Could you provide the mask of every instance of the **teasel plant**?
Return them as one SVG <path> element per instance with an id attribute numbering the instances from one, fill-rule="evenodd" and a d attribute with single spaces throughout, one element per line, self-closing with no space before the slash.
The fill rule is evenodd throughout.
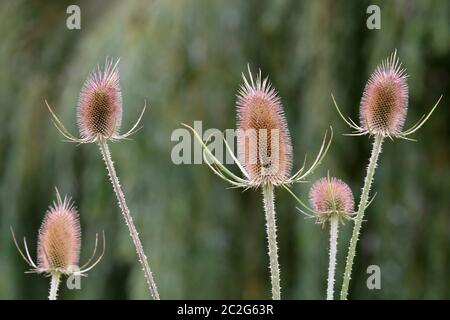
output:
<path id="1" fill-rule="evenodd" d="M 334 177 L 330 177 L 329 173 L 326 177 L 321 178 L 314 183 L 309 192 L 309 198 L 310 206 L 307 205 L 296 196 L 292 194 L 300 205 L 297 209 L 307 217 L 315 219 L 317 224 L 321 224 L 323 228 L 329 223 L 329 260 L 327 284 L 327 291 L 326 300 L 334 300 L 335 269 L 336 271 L 337 257 L 338 239 L 339 223 L 343 224 L 348 220 L 353 220 L 354 212 L 354 199 L 353 194 L 349 186 L 342 180 Z"/>
<path id="2" fill-rule="evenodd" d="M 204 160 L 213 173 L 230 184 L 232 188 L 253 189 L 261 189 L 265 214 L 271 284 L 272 299 L 277 300 L 281 299 L 280 272 L 278 257 L 277 232 L 274 191 L 275 187 L 283 187 L 289 190 L 295 183 L 301 183 L 320 165 L 330 146 L 333 134 L 330 126 L 330 133 L 326 132 L 319 152 L 308 169 L 306 165 L 306 156 L 302 167 L 291 176 L 292 160 L 292 148 L 290 135 L 280 97 L 266 76 L 263 80 L 260 70 L 255 80 L 248 65 L 248 78 L 242 73 L 243 83 L 238 91 L 236 104 L 237 116 L 237 145 L 238 151 L 236 155 L 226 140 L 223 139 L 227 151 L 241 172 L 242 177 L 229 170 L 211 151 L 208 147 L 209 137 L 204 140 L 190 125 L 182 124 L 192 131 L 196 139 L 202 146 Z"/>
<path id="3" fill-rule="evenodd" d="M 51 114 L 53 122 L 60 133 L 70 142 L 81 144 L 94 143 L 98 145 L 108 173 L 116 198 L 137 253 L 151 295 L 154 300 L 160 299 L 156 284 L 153 275 L 137 230 L 135 226 L 113 162 L 108 144 L 109 141 L 118 141 L 127 139 L 133 134 L 140 129 L 139 124 L 142 118 L 146 108 L 145 104 L 136 122 L 129 131 L 123 134 L 119 134 L 122 118 L 122 99 L 119 81 L 118 60 L 114 63 L 112 59 L 107 58 L 103 71 L 99 66 L 90 74 L 85 82 L 80 94 L 77 110 L 77 122 L 81 137 L 78 138 L 69 132 L 46 101 L 45 102 Z"/>
<path id="4" fill-rule="evenodd" d="M 96 256 L 98 243 L 98 234 L 96 234 L 94 250 L 91 256 L 83 266 L 78 267 L 80 254 L 81 242 L 81 231 L 79 217 L 73 201 L 66 196 L 62 199 L 56 188 L 56 199 L 47 211 L 44 218 L 38 234 L 37 257 L 37 264 L 31 257 L 25 236 L 23 240 L 24 249 L 21 249 L 11 226 L 11 231 L 14 243 L 21 256 L 32 270 L 25 272 L 43 274 L 50 277 L 50 281 L 49 300 L 56 300 L 58 293 L 60 283 L 63 276 L 84 276 L 100 262 L 105 252 L 105 234 L 103 233 L 103 247 L 102 252 L 94 262 Z"/>
<path id="5" fill-rule="evenodd" d="M 405 123 L 408 107 L 408 95 L 407 72 L 397 56 L 397 49 L 378 66 L 370 77 L 365 87 L 360 104 L 359 126 L 349 117 L 345 117 L 339 108 L 333 95 L 332 99 L 337 112 L 344 121 L 353 131 L 349 136 L 360 136 L 367 135 L 373 139 L 373 143 L 356 217 L 349 247 L 340 298 L 344 300 L 348 298 L 349 285 L 351 277 L 353 263 L 356 253 L 356 249 L 366 209 L 369 201 L 369 197 L 379 156 L 382 150 L 382 144 L 386 138 L 393 140 L 397 138 L 410 141 L 417 141 L 409 137 L 420 129 L 428 120 L 442 99 L 442 94 L 428 113 L 423 115 L 411 128 L 402 131 Z"/>

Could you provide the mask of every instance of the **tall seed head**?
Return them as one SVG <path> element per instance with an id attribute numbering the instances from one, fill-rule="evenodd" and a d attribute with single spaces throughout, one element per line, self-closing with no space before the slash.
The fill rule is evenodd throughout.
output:
<path id="1" fill-rule="evenodd" d="M 90 74 L 84 84 L 80 94 L 77 112 L 77 117 L 80 133 L 83 138 L 95 141 L 96 139 L 109 138 L 118 134 L 120 128 L 122 117 L 122 97 L 119 83 L 118 60 L 113 66 L 113 61 L 107 59 L 103 71 L 99 67 Z"/>
<path id="2" fill-rule="evenodd" d="M 324 177 L 315 182 L 313 186 L 311 187 L 309 195 L 310 202 L 317 216 L 318 222 L 321 223 L 325 222 L 333 215 L 337 215 L 340 217 L 350 216 L 354 211 L 354 200 L 352 192 L 348 185 L 341 180 L 334 177 L 328 178 L 329 177 Z"/>
<path id="3" fill-rule="evenodd" d="M 70 267 L 78 265 L 79 259 L 81 240 L 81 235 L 79 217 L 73 203 L 66 197 L 63 202 L 58 192 L 57 194 L 57 202 L 55 202 L 49 207 L 39 231 L 38 242 L 38 265 L 39 269 L 49 272 L 56 270 L 62 272 L 70 270 Z"/>
<path id="4" fill-rule="evenodd" d="M 406 70 L 402 68 L 395 51 L 393 54 L 379 65 L 371 76 L 366 85 L 360 104 L 360 123 L 362 128 L 374 134 L 380 134 L 384 136 L 394 136 L 400 133 L 403 127 L 407 113 L 408 99 L 408 91 Z"/>
<path id="5" fill-rule="evenodd" d="M 249 70 L 250 83 L 243 74 L 244 83 L 241 86 L 237 96 L 238 146 L 239 159 L 249 176 L 251 183 L 257 186 L 269 183 L 275 185 L 279 185 L 289 178 L 292 164 L 292 150 L 291 141 L 282 105 L 279 97 L 276 91 L 271 85 L 268 78 L 262 79 L 260 71 L 255 82 Z"/>

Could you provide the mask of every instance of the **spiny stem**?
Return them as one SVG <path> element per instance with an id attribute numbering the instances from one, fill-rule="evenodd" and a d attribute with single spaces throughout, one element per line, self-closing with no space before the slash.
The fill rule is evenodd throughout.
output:
<path id="1" fill-rule="evenodd" d="M 356 246 L 358 241 L 364 215 L 364 213 L 368 203 L 370 190 L 378 160 L 384 138 L 382 135 L 375 135 L 371 156 L 369 162 L 359 205 L 357 214 L 355 218 L 355 222 L 349 248 L 343 280 L 340 300 L 346 300 L 348 296 L 349 284 L 351 277 L 353 263 L 356 252 Z"/>
<path id="2" fill-rule="evenodd" d="M 330 237 L 329 260 L 328 276 L 327 289 L 327 300 L 333 300 L 334 296 L 334 292 L 335 272 L 336 267 L 337 245 L 339 218 L 334 216 L 330 218 Z"/>
<path id="3" fill-rule="evenodd" d="M 280 300 L 281 296 L 280 281 L 280 275 L 278 259 L 278 252 L 276 230 L 276 223 L 274 201 L 274 193 L 272 184 L 268 184 L 263 187 L 263 197 L 265 213 L 266 221 L 266 227 L 268 243 L 268 251 L 270 262 L 271 283 L 272 287 L 272 300 Z"/>
<path id="4" fill-rule="evenodd" d="M 61 275 L 59 272 L 55 272 L 51 274 L 51 278 L 49 296 L 49 300 L 57 300 L 57 295 L 59 287 Z"/>
<path id="5" fill-rule="evenodd" d="M 130 235 L 135 246 L 138 257 L 141 264 L 151 294 L 154 300 L 159 300 L 159 294 L 151 271 L 140 240 L 128 207 L 126 203 L 125 196 L 121 188 L 120 183 L 115 170 L 107 142 L 102 140 L 99 144 L 102 155 L 105 162 L 112 185 L 118 201 L 118 203 L 130 233 Z"/>

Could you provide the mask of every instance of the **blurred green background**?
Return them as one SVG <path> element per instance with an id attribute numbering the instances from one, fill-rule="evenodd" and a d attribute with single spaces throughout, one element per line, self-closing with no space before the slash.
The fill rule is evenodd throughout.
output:
<path id="1" fill-rule="evenodd" d="M 44 103 L 46 98 L 69 128 L 76 133 L 75 112 L 79 91 L 89 72 L 107 57 L 121 57 L 120 67 L 124 106 L 123 129 L 130 128 L 146 99 L 151 107 L 143 119 L 144 128 L 131 140 L 111 145 L 113 157 L 159 288 L 162 298 L 270 299 L 268 263 L 261 196 L 259 192 L 231 190 L 204 165 L 174 165 L 171 161 L 171 133 L 183 122 L 190 124 L 202 119 L 204 128 L 235 128 L 235 96 L 247 63 L 269 75 L 282 98 L 293 140 L 295 167 L 299 167 L 306 152 L 311 155 L 317 151 L 324 132 L 330 124 L 335 128 L 335 138 L 326 160 L 310 180 L 326 175 L 327 170 L 348 182 L 358 199 L 370 150 L 368 137 L 348 137 L 340 135 L 349 131 L 332 106 L 330 94 L 334 94 L 344 112 L 357 120 L 359 101 L 366 81 L 376 65 L 396 48 L 409 74 L 410 101 L 407 122 L 407 128 L 433 105 L 442 92 L 445 96 L 432 118 L 415 136 L 417 143 L 400 140 L 386 142 L 373 189 L 379 194 L 368 210 L 354 270 L 350 299 L 450 298 L 450 207 L 449 132 L 450 1 L 438 1 L 259 1 L 80 1 L 82 30 L 66 29 L 66 8 L 73 1 L 1 1 L 0 5 L 0 257 L 0 299 L 28 298 L 43 299 L 47 298 L 48 280 L 40 275 L 22 273 L 28 269 L 13 245 L 9 229 L 12 225 L 18 236 L 27 236 L 34 257 L 38 229 L 47 207 L 55 198 L 54 187 L 72 196 L 78 205 L 83 231 L 82 262 L 90 255 L 96 232 L 106 231 L 107 247 L 103 260 L 82 282 L 82 290 L 61 289 L 61 299 L 149 298 L 145 282 L 96 146 L 65 144 L 52 124 Z M 284 191 L 276 192 L 283 299 L 321 299 L 325 298 L 328 232 L 296 212 L 294 200 Z M 336 286 L 339 292 L 351 227 L 348 223 L 341 230 Z M 366 286 L 366 268 L 372 264 L 380 265 L 382 273 L 382 289 L 370 291 Z M 366 8 L 371 3 L 381 7 L 381 30 L 368 30 Z M 309 184 L 296 186 L 296 193 L 306 200 Z"/>

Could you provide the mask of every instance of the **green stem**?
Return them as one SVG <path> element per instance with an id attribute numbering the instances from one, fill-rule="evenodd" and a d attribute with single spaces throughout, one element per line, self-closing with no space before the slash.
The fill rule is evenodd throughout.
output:
<path id="1" fill-rule="evenodd" d="M 111 182 L 118 201 L 118 203 L 130 233 L 133 242 L 147 282 L 151 294 L 154 300 L 160 300 L 159 295 L 150 267 L 137 231 L 126 202 L 125 196 L 123 192 L 112 161 L 110 152 L 106 140 L 99 143 L 101 152 L 106 165 Z"/>
<path id="2" fill-rule="evenodd" d="M 280 275 L 278 259 L 278 252 L 276 230 L 276 223 L 274 201 L 274 192 L 272 184 L 268 184 L 263 187 L 263 197 L 265 213 L 266 221 L 266 227 L 268 243 L 268 251 L 270 262 L 271 283 L 272 289 L 272 300 L 280 300 L 281 296 L 280 281 Z"/>
<path id="3" fill-rule="evenodd" d="M 375 135 L 371 156 L 369 162 L 359 205 L 357 214 L 355 218 L 355 222 L 349 248 L 343 280 L 341 295 L 341 300 L 346 300 L 348 296 L 349 285 L 351 277 L 353 262 L 355 257 L 357 244 L 364 216 L 364 213 L 368 203 L 370 190 L 378 160 L 384 138 L 382 135 Z"/>
<path id="4" fill-rule="evenodd" d="M 51 278 L 49 295 L 48 299 L 51 300 L 57 300 L 57 295 L 59 287 L 61 275 L 59 272 L 56 272 L 51 274 Z"/>
<path id="5" fill-rule="evenodd" d="M 336 216 L 332 216 L 329 221 L 330 221 L 330 237 L 329 260 L 328 278 L 327 285 L 327 300 L 333 300 L 334 296 L 334 292 L 335 272 L 336 267 L 337 245 L 339 218 Z"/>

